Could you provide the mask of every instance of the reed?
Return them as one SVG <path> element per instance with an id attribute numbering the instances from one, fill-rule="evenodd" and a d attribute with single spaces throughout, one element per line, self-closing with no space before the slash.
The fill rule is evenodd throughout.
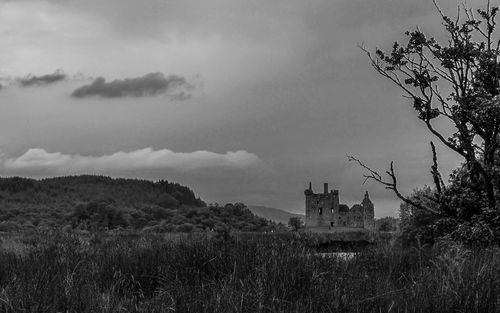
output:
<path id="1" fill-rule="evenodd" d="M 351 259 L 317 256 L 310 244 L 311 238 L 283 235 L 266 235 L 223 237 L 199 235 L 178 237 L 174 240 L 160 236 L 89 236 L 54 232 L 39 234 L 24 241 L 30 248 L 14 249 L 0 249 L 0 312 L 7 312 L 432 312 L 495 312 L 499 310 L 500 298 L 500 250 L 495 248 L 471 250 L 449 243 L 433 247 L 403 250 L 384 245 L 364 249 Z"/>

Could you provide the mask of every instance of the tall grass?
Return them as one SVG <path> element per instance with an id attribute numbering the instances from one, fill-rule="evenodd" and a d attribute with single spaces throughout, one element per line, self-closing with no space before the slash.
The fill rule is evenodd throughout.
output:
<path id="1" fill-rule="evenodd" d="M 122 237 L 118 236 L 85 238 L 72 234 L 44 233 L 23 241 L 32 248 L 15 251 L 0 248 L 0 312 L 496 312 L 500 310 L 500 249 L 470 251 L 454 245 L 439 246 L 429 250 L 420 249 L 400 250 L 384 246 L 366 250 L 349 260 L 333 257 L 327 258 L 316 255 L 302 239 L 291 236 L 251 236 L 222 240 L 201 235 L 167 240 L 161 237 Z"/>

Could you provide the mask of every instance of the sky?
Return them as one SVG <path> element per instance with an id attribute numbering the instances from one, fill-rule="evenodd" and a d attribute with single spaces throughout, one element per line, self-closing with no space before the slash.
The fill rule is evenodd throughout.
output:
<path id="1" fill-rule="evenodd" d="M 207 203 L 242 202 L 248 204 L 269 206 L 300 213 L 304 211 L 304 191 L 310 180 L 318 193 L 326 181 L 332 189 L 339 189 L 341 202 L 352 205 L 361 201 L 366 189 L 370 193 L 377 217 L 397 215 L 400 201 L 388 190 L 374 182 L 364 182 L 363 169 L 347 160 L 347 155 L 353 155 L 382 172 L 394 160 L 402 192 L 408 194 L 416 187 L 433 183 L 429 173 L 431 163 L 430 136 L 399 89 L 377 74 L 359 46 L 390 49 L 393 42 L 404 38 L 404 32 L 418 27 L 427 33 L 442 34 L 439 17 L 431 0 L 212 0 L 92 0 L 0 1 L 0 176 L 46 177 L 77 174 L 95 174 L 175 181 L 190 187 Z M 438 154 L 444 175 L 460 164 L 460 159 L 438 143 Z M 439 4 L 445 13 L 456 14 L 457 1 L 440 0 Z M 486 1 L 467 1 L 472 7 Z"/>

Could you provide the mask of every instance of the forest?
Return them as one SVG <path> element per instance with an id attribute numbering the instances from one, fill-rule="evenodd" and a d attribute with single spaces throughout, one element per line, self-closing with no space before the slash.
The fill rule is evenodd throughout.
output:
<path id="1" fill-rule="evenodd" d="M 0 178 L 0 231 L 9 232 L 27 230 L 35 228 L 54 228 L 75 229 L 87 231 L 100 231 L 116 229 L 129 229 L 150 232 L 175 232 L 212 231 L 219 229 L 229 228 L 240 231 L 268 231 L 278 228 L 276 224 L 254 215 L 245 205 L 240 203 L 222 205 L 214 204 L 208 205 L 195 195 L 192 190 L 179 184 L 162 180 L 156 182 L 134 179 L 118 179 L 102 176 L 83 175 L 52 178 L 38 180 L 18 177 Z"/>

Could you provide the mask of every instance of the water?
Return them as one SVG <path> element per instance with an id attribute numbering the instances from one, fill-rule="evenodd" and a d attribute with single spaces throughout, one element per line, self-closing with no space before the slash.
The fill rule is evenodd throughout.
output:
<path id="1" fill-rule="evenodd" d="M 313 254 L 316 256 L 320 256 L 324 258 L 339 258 L 345 260 L 350 260 L 355 257 L 357 253 L 353 252 L 332 252 L 328 253 L 317 253 Z"/>

